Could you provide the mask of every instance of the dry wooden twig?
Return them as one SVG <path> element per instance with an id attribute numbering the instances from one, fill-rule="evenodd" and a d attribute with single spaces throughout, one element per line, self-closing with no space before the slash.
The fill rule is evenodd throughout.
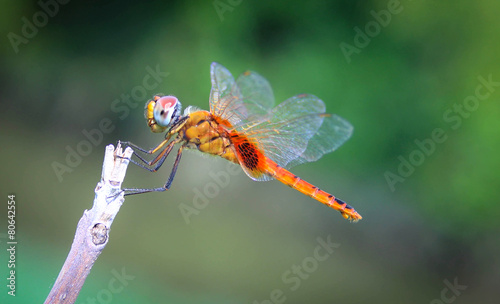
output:
<path id="1" fill-rule="evenodd" d="M 102 173 L 101 180 L 95 189 L 95 197 L 92 209 L 85 211 L 77 226 L 74 240 L 71 249 L 51 291 L 45 301 L 45 303 L 74 303 L 93 265 L 109 240 L 109 233 L 111 225 L 121 206 L 124 200 L 123 193 L 120 193 L 122 184 L 130 158 L 132 154 L 132 150 L 128 148 L 123 152 L 119 143 L 115 151 L 113 145 L 107 145 L 105 154 Z"/>

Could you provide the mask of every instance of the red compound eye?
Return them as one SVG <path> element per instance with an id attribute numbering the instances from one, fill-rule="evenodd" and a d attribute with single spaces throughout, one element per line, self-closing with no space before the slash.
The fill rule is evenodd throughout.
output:
<path id="1" fill-rule="evenodd" d="M 170 108 L 174 107 L 179 101 L 178 100 L 175 96 L 163 96 L 157 100 L 157 104 L 166 111 Z"/>
<path id="2" fill-rule="evenodd" d="M 168 127 L 171 123 L 177 119 L 180 114 L 180 109 L 181 105 L 178 99 L 174 96 L 164 96 L 157 99 L 154 106 L 153 115 L 155 121 L 159 126 L 164 127 Z"/>

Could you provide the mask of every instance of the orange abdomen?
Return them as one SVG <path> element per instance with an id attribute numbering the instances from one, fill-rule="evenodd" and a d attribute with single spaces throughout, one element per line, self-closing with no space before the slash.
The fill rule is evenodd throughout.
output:
<path id="1" fill-rule="evenodd" d="M 311 184 L 307 182 L 285 169 L 277 165 L 274 161 L 267 159 L 268 174 L 274 178 L 296 190 L 340 212 L 344 218 L 354 221 L 358 221 L 362 218 L 353 208 L 343 201 Z"/>

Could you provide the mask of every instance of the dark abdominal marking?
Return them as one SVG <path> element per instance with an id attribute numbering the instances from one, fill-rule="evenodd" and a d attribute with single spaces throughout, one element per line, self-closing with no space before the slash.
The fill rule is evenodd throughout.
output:
<path id="1" fill-rule="evenodd" d="M 255 149 L 254 145 L 246 141 L 245 141 L 239 145 L 238 146 L 238 151 L 242 157 L 243 162 L 246 167 L 252 170 L 256 168 L 258 163 L 258 156 Z"/>

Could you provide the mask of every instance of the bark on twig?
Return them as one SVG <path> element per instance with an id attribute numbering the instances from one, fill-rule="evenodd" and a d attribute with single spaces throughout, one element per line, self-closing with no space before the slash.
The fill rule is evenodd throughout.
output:
<path id="1" fill-rule="evenodd" d="M 77 226 L 74 240 L 71 249 L 51 291 L 45 301 L 45 303 L 74 303 L 94 263 L 106 245 L 109 239 L 109 232 L 111 225 L 121 206 L 124 200 L 123 193 L 120 193 L 122 184 L 130 158 L 132 154 L 132 150 L 128 148 L 123 152 L 121 147 L 118 143 L 117 150 L 111 144 L 106 147 L 101 180 L 95 189 L 95 197 L 92 209 L 85 211 Z M 117 155 L 126 158 L 118 158 Z"/>

